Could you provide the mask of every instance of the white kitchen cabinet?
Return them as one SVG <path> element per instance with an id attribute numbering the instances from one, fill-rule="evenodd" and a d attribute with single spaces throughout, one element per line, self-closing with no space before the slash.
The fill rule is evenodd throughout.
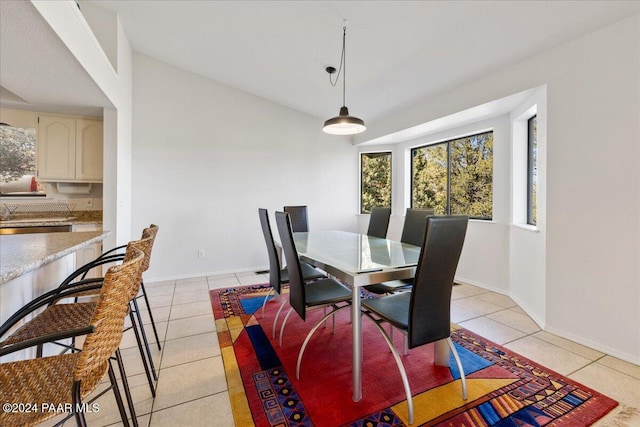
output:
<path id="1" fill-rule="evenodd" d="M 76 269 L 95 259 L 102 254 L 102 242 L 98 242 L 82 248 L 76 252 L 76 257 L 75 261 Z M 91 224 L 76 224 L 72 226 L 72 231 L 76 232 L 79 231 L 101 231 L 102 229 L 101 225 Z M 102 267 L 97 267 L 89 271 L 85 278 L 92 278 L 103 277 L 102 271 Z"/>
<path id="2" fill-rule="evenodd" d="M 75 174 L 75 178 L 82 181 L 101 182 L 103 175 L 103 122 L 98 120 L 76 119 L 76 139 Z"/>
<path id="3" fill-rule="evenodd" d="M 39 117 L 38 121 L 37 136 L 37 169 L 38 179 L 42 180 L 49 179 L 59 179 L 70 180 L 75 179 L 75 152 L 76 128 L 75 119 L 61 116 L 43 116 Z"/>
<path id="4" fill-rule="evenodd" d="M 103 122 L 99 120 L 52 115 L 39 115 L 38 120 L 37 143 L 37 171 L 38 179 L 42 181 L 67 182 L 102 182 L 103 168 Z"/>

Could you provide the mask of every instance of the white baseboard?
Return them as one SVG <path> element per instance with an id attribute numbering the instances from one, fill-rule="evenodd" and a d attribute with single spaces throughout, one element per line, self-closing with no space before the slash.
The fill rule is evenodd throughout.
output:
<path id="1" fill-rule="evenodd" d="M 640 366 L 640 356 L 623 352 L 617 349 L 609 347 L 578 335 L 570 333 L 561 329 L 549 326 L 544 329 L 547 333 L 548 332 L 561 337 L 609 355 L 633 364 Z"/>
<path id="2" fill-rule="evenodd" d="M 532 319 L 542 330 L 545 330 L 545 324 L 544 319 L 539 318 L 533 311 L 529 309 L 523 301 L 511 294 L 507 295 Z"/>
<path id="3" fill-rule="evenodd" d="M 509 295 L 507 291 L 503 289 L 492 286 L 485 283 L 480 282 L 470 279 L 462 277 L 455 276 L 454 282 L 462 284 L 466 284 L 478 287 L 497 293 L 504 295 Z"/>
<path id="4" fill-rule="evenodd" d="M 165 281 L 190 279 L 204 277 L 214 276 L 227 274 L 247 272 L 268 271 L 270 267 L 266 266 L 256 266 L 258 267 L 237 268 L 239 269 L 225 270 L 215 271 L 181 275 L 158 277 L 147 278 L 146 276 L 144 279 L 145 283 L 163 282 Z"/>

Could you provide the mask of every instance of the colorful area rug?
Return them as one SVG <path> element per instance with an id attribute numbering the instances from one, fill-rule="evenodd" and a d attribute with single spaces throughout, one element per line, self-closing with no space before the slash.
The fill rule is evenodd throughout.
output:
<path id="1" fill-rule="evenodd" d="M 351 327 L 348 310 L 340 311 L 336 317 L 336 333 L 332 333 L 331 324 L 318 330 L 308 346 L 302 363 L 300 380 L 295 380 L 295 367 L 298 351 L 305 335 L 322 315 L 322 310 L 310 310 L 305 323 L 293 312 L 288 321 L 282 348 L 271 337 L 272 323 L 280 302 L 268 301 L 264 319 L 260 315 L 261 304 L 270 287 L 266 286 L 244 286 L 235 288 L 211 291 L 211 301 L 224 363 L 235 422 L 239 426 L 364 426 L 391 427 L 407 425 L 407 404 L 399 372 L 381 335 L 367 318 L 363 318 L 363 399 L 356 403 L 351 399 Z M 433 365 L 433 345 L 412 349 L 403 359 L 412 389 L 416 426 L 589 426 L 617 406 L 617 402 L 593 390 L 533 362 L 464 329 L 452 325 L 452 339 L 457 347 L 467 378 L 469 398 L 464 402 L 456 364 L 452 361 L 451 368 Z M 402 349 L 401 334 L 396 333 L 396 348 Z M 288 305 L 280 316 L 279 327 Z"/>

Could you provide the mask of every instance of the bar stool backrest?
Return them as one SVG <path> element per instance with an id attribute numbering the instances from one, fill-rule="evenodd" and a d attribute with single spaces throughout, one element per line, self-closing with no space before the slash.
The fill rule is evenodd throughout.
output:
<path id="1" fill-rule="evenodd" d="M 105 276 L 104 281 L 91 324 L 94 328 L 93 332 L 87 335 L 74 370 L 74 381 L 81 383 L 83 389 L 91 388 L 102 379 L 108 367 L 108 360 L 120 345 L 123 333 L 125 316 L 127 315 L 129 298 L 128 291 L 134 283 L 139 282 L 141 265 L 144 258 L 144 253 L 130 244 L 125 255 L 125 260 L 121 265 L 110 267 Z"/>

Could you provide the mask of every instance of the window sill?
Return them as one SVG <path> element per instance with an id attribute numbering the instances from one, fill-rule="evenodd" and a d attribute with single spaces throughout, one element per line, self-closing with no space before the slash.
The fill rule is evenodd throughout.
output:
<path id="1" fill-rule="evenodd" d="M 538 233 L 540 232 L 540 229 L 536 226 L 531 225 L 527 224 L 510 223 L 509 225 L 513 227 L 522 229 L 528 231 Z"/>

